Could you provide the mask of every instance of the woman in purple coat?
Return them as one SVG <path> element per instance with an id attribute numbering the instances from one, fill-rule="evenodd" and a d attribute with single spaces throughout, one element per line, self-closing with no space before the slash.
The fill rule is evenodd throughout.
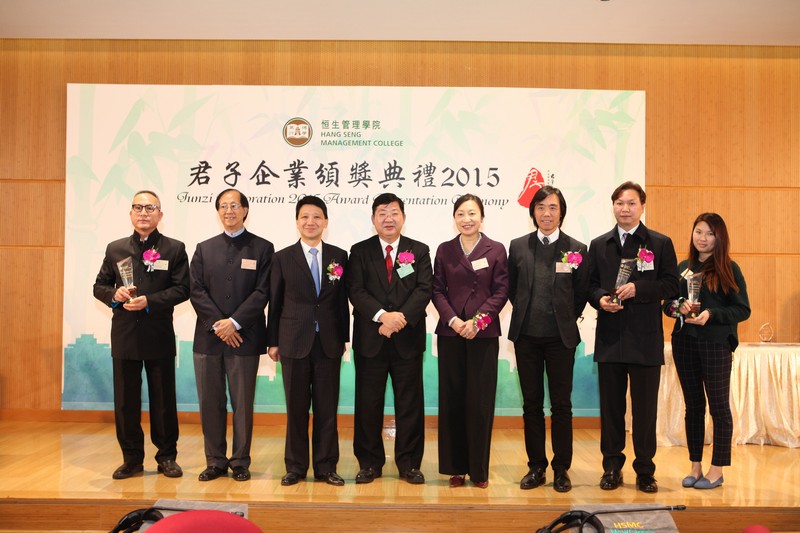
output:
<path id="1" fill-rule="evenodd" d="M 438 354 L 439 382 L 439 472 L 450 476 L 450 487 L 463 486 L 467 473 L 474 485 L 480 488 L 487 488 L 491 438 L 496 394 L 500 328 L 498 316 L 508 299 L 509 284 L 507 254 L 504 246 L 481 233 L 480 229 L 484 216 L 484 206 L 477 196 L 466 194 L 455 200 L 453 216 L 459 235 L 452 240 L 442 243 L 437 250 L 434 267 L 433 302 L 440 316 L 436 329 Z"/>

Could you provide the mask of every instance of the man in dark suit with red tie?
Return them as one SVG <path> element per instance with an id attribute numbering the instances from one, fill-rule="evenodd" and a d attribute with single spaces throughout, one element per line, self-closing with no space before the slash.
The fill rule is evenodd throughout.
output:
<path id="1" fill-rule="evenodd" d="M 360 468 L 355 483 L 369 483 L 382 475 L 385 453 L 382 436 L 386 379 L 391 376 L 395 402 L 396 429 L 395 460 L 401 478 L 412 484 L 423 484 L 425 479 L 420 467 L 424 450 L 424 409 L 422 359 L 426 344 L 426 307 L 432 296 L 432 268 L 428 246 L 401 235 L 405 217 L 403 201 L 394 194 L 384 192 L 375 198 L 372 205 L 372 223 L 379 234 L 352 246 L 346 279 L 349 296 L 354 308 L 353 346 L 356 372 L 354 450 Z"/>
<path id="2" fill-rule="evenodd" d="M 662 300 L 679 292 L 676 254 L 671 239 L 646 227 L 640 220 L 644 212 L 646 194 L 640 185 L 629 181 L 618 186 L 611 196 L 616 225 L 611 231 L 594 239 L 589 248 L 590 280 L 589 303 L 598 310 L 594 358 L 598 365 L 601 425 L 601 448 L 604 472 L 599 485 L 605 490 L 614 490 L 623 483 L 622 469 L 626 458 L 623 452 L 626 442 L 625 414 L 627 389 L 630 381 L 633 441 L 635 458 L 632 466 L 637 475 L 637 490 L 650 493 L 658 492 L 653 458 L 656 452 L 656 420 L 661 367 L 664 363 L 664 339 L 661 310 Z M 619 287 L 615 287 L 622 258 L 633 261 L 630 278 Z"/>
<path id="3" fill-rule="evenodd" d="M 314 479 L 336 486 L 344 485 L 344 480 L 335 472 L 339 456 L 337 421 L 341 360 L 349 334 L 350 316 L 343 276 L 347 269 L 347 251 L 322 241 L 322 235 L 328 225 L 327 207 L 323 200 L 314 196 L 306 196 L 296 203 L 296 224 L 301 237 L 298 242 L 276 253 L 272 264 L 267 335 L 270 358 L 281 363 L 287 410 L 285 457 L 286 472 L 280 483 L 285 486 L 293 485 L 306 478 L 309 462 L 309 408 L 313 408 L 312 444 Z"/>

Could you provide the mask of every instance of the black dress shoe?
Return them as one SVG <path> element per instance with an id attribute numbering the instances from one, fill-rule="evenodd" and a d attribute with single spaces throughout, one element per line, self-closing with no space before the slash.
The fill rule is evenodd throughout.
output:
<path id="1" fill-rule="evenodd" d="M 315 474 L 315 480 L 320 481 L 325 481 L 327 484 L 335 486 L 344 486 L 345 482 L 335 471 L 324 474 Z"/>
<path id="2" fill-rule="evenodd" d="M 356 484 L 363 484 L 372 483 L 376 478 L 380 478 L 382 474 L 381 470 L 377 470 L 370 467 L 366 468 L 362 468 L 357 474 L 356 479 Z"/>
<path id="3" fill-rule="evenodd" d="M 124 463 L 116 469 L 112 475 L 112 479 L 125 479 L 130 477 L 136 474 L 143 472 L 143 464 L 136 464 Z"/>
<path id="4" fill-rule="evenodd" d="M 301 480 L 305 480 L 306 476 L 293 472 L 287 472 L 281 480 L 281 486 L 290 486 L 296 484 Z"/>
<path id="5" fill-rule="evenodd" d="M 600 485 L 601 489 L 606 490 L 614 490 L 618 488 L 623 482 L 623 476 L 621 472 L 613 469 L 605 472 L 601 478 Z"/>
<path id="6" fill-rule="evenodd" d="M 227 468 L 223 469 L 215 466 L 209 466 L 202 472 L 198 475 L 198 480 L 202 482 L 209 481 L 219 478 L 227 473 Z"/>
<path id="7" fill-rule="evenodd" d="M 654 493 L 658 492 L 658 487 L 657 482 L 653 476 L 648 474 L 646 474 L 637 476 L 637 486 L 638 490 L 648 493 Z"/>
<path id="8" fill-rule="evenodd" d="M 246 481 L 251 479 L 251 474 L 248 467 L 242 466 L 236 466 L 232 468 L 232 476 L 235 481 Z"/>
<path id="9" fill-rule="evenodd" d="M 157 468 L 158 472 L 162 474 L 167 477 L 174 478 L 180 477 L 184 474 L 181 468 L 173 459 L 168 459 L 158 463 L 158 467 Z"/>
<path id="10" fill-rule="evenodd" d="M 558 492 L 564 493 L 570 491 L 572 487 L 571 481 L 568 475 L 567 470 L 562 468 L 554 469 L 554 480 L 553 485 L 554 489 Z"/>
<path id="11" fill-rule="evenodd" d="M 405 479 L 408 483 L 413 484 L 425 484 L 425 479 L 423 473 L 418 469 L 413 468 L 406 471 L 400 472 L 400 478 Z"/>
<path id="12" fill-rule="evenodd" d="M 522 479 L 520 483 L 520 488 L 524 490 L 529 490 L 540 486 L 544 484 L 546 480 L 545 471 L 542 467 L 537 467 L 528 471 Z"/>

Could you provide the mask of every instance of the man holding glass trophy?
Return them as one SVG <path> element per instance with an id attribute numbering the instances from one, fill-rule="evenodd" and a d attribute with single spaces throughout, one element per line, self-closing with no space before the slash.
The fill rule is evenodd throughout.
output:
<path id="1" fill-rule="evenodd" d="M 178 433 L 175 382 L 175 365 L 176 347 L 173 320 L 174 307 L 189 298 L 189 265 L 184 243 L 161 235 L 157 227 L 163 216 L 158 196 L 152 191 L 138 191 L 133 198 L 130 216 L 134 231 L 131 236 L 111 242 L 107 247 L 102 265 L 94 285 L 94 297 L 112 308 L 111 346 L 113 373 L 116 434 L 123 456 L 123 464 L 111 475 L 115 479 L 125 479 L 143 471 L 144 451 L 144 434 L 141 423 L 142 368 L 147 376 L 150 412 L 151 438 L 158 451 L 155 456 L 158 471 L 168 477 L 180 477 L 183 471 L 176 462 Z"/>
<path id="2" fill-rule="evenodd" d="M 645 227 L 640 221 L 646 201 L 646 194 L 640 185 L 626 181 L 614 191 L 611 198 L 617 224 L 611 231 L 594 239 L 589 248 L 590 278 L 589 303 L 598 311 L 594 357 L 598 365 L 601 424 L 601 448 L 604 472 L 599 485 L 605 490 L 614 490 L 623 483 L 622 469 L 624 464 L 626 396 L 629 380 L 633 421 L 634 469 L 636 473 L 638 491 L 658 492 L 653 459 L 656 451 L 656 420 L 661 367 L 664 363 L 664 339 L 661 312 L 661 300 L 676 294 L 678 289 L 677 260 L 672 241 L 664 235 Z"/>

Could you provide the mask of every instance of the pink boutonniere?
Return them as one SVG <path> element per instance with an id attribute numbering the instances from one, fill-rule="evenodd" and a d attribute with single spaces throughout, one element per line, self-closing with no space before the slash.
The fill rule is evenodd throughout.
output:
<path id="1" fill-rule="evenodd" d="M 478 330 L 481 331 L 485 330 L 492 322 L 492 319 L 487 313 L 479 312 L 472 319 L 473 323 Z"/>
<path id="2" fill-rule="evenodd" d="M 399 252 L 397 256 L 397 262 L 401 265 L 409 265 L 415 263 L 415 258 L 414 254 L 410 251 L 404 252 Z"/>
<path id="3" fill-rule="evenodd" d="M 566 263 L 573 269 L 577 269 L 582 262 L 582 255 L 578 252 L 568 251 L 563 254 L 561 262 Z"/>
<path id="4" fill-rule="evenodd" d="M 143 252 L 143 263 L 148 267 L 146 272 L 152 272 L 154 268 L 155 264 L 161 257 L 159 252 L 154 247 L 150 249 Z"/>
<path id="5" fill-rule="evenodd" d="M 333 259 L 327 268 L 327 274 L 329 281 L 334 282 L 340 280 L 343 274 L 343 267 Z"/>
<path id="6" fill-rule="evenodd" d="M 641 246 L 637 255 L 637 266 L 639 271 L 652 270 L 653 268 L 654 253 L 646 248 Z"/>

